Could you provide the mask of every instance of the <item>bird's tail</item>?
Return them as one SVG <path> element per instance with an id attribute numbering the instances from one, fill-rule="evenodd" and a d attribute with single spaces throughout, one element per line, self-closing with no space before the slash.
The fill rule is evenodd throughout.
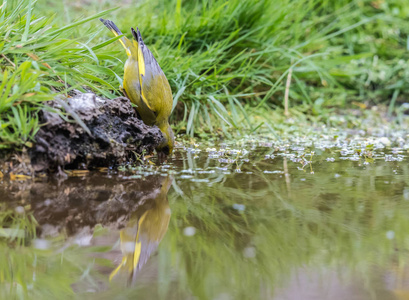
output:
<path id="1" fill-rule="evenodd" d="M 123 255 L 121 264 L 119 264 L 117 268 L 110 273 L 109 279 L 110 281 L 116 276 L 121 273 L 132 279 L 133 275 L 137 270 L 138 264 L 141 252 L 142 245 L 140 241 L 138 241 L 139 233 L 139 223 L 137 228 L 133 227 L 128 227 L 120 231 L 120 239 L 122 254 Z M 137 230 L 135 234 L 135 229 Z"/>
<path id="2" fill-rule="evenodd" d="M 100 18 L 99 20 L 116 36 L 119 36 L 123 34 L 115 24 L 114 22 Z M 130 44 L 131 44 L 127 37 L 123 37 L 119 39 L 119 40 L 127 52 L 128 54 Z"/>
<path id="3" fill-rule="evenodd" d="M 115 23 L 109 20 L 107 20 L 100 18 L 99 20 L 110 30 L 116 35 L 114 36 L 122 35 L 122 33 L 119 29 L 115 24 Z"/>
<path id="4" fill-rule="evenodd" d="M 143 41 L 139 30 L 137 26 L 136 32 L 134 28 L 131 28 L 131 31 L 133 36 L 138 43 L 139 45 L 143 44 Z"/>

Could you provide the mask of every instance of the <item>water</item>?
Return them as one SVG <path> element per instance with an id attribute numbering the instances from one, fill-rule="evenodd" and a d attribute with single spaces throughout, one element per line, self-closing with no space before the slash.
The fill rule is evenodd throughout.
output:
<path id="1" fill-rule="evenodd" d="M 261 137 L 238 142 L 213 145 L 209 143 L 188 144 L 176 150 L 174 159 L 161 167 L 148 163 L 141 167 L 127 167 L 118 172 L 103 169 L 88 173 L 75 171 L 66 181 L 50 178 L 3 180 L 0 185 L 0 299 L 275 299 L 409 299 L 409 168 L 407 162 L 408 146 L 405 135 L 389 138 L 349 136 L 341 138 L 333 135 L 314 138 L 298 138 L 283 142 L 277 142 Z"/>

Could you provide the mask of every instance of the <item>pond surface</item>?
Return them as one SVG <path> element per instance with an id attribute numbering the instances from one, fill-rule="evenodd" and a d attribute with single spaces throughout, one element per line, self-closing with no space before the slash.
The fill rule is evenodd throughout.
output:
<path id="1" fill-rule="evenodd" d="M 405 134 L 383 137 L 339 136 L 335 134 L 313 138 L 297 138 L 287 141 L 275 141 L 265 137 L 249 138 L 239 142 L 190 144 L 186 143 L 177 149 L 173 159 L 160 166 L 147 162 L 142 166 L 122 168 L 119 172 L 103 169 L 91 172 L 73 171 L 66 180 L 51 178 L 24 179 L 18 177 L 0 181 L 0 299 L 275 299 L 409 299 L 409 170 L 407 156 L 409 145 Z"/>

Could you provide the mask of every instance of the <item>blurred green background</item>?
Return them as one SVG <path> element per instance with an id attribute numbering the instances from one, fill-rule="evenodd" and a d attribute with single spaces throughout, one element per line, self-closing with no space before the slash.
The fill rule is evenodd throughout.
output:
<path id="1" fill-rule="evenodd" d="M 407 109 L 406 101 L 409 82 L 408 59 L 409 7 L 404 0 L 381 1 L 269 0 L 244 1 L 240 0 L 202 0 L 97 1 L 24 1 L 2 2 L 0 19 L 1 83 L 0 101 L 1 147 L 20 146 L 30 140 L 38 127 L 36 112 L 42 101 L 53 98 L 55 93 L 65 93 L 67 89 L 88 87 L 98 94 L 111 98 L 118 97 L 126 54 L 113 36 L 97 19 L 102 16 L 115 22 L 125 35 L 130 36 L 130 27 L 139 27 L 145 42 L 153 53 L 167 76 L 173 91 L 175 108 L 171 120 L 176 132 L 204 136 L 218 132 L 226 135 L 242 132 L 273 131 L 290 116 L 297 123 L 321 123 L 333 126 L 360 126 L 363 112 L 375 106 L 389 122 L 394 122 L 393 116 L 404 114 Z M 288 87 L 288 110 L 284 111 L 286 81 L 291 83 Z M 345 115 L 340 120 L 336 115 Z"/>

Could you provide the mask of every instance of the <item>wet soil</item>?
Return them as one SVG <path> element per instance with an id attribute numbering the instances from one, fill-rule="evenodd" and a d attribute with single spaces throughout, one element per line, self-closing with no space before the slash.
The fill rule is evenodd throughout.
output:
<path id="1" fill-rule="evenodd" d="M 83 93 L 76 91 L 66 99 L 57 99 L 48 103 L 41 113 L 40 121 L 44 124 L 35 136 L 34 146 L 28 150 L 26 156 L 16 161 L 11 169 L 16 173 L 35 173 L 47 171 L 56 171 L 62 168 L 69 169 L 87 169 L 99 167 L 114 167 L 121 164 L 133 163 L 139 159 L 141 154 L 151 154 L 162 138 L 162 134 L 156 126 L 152 127 L 146 125 L 139 119 L 135 110 L 130 101 L 123 96 L 112 100 L 99 98 L 94 93 Z"/>

